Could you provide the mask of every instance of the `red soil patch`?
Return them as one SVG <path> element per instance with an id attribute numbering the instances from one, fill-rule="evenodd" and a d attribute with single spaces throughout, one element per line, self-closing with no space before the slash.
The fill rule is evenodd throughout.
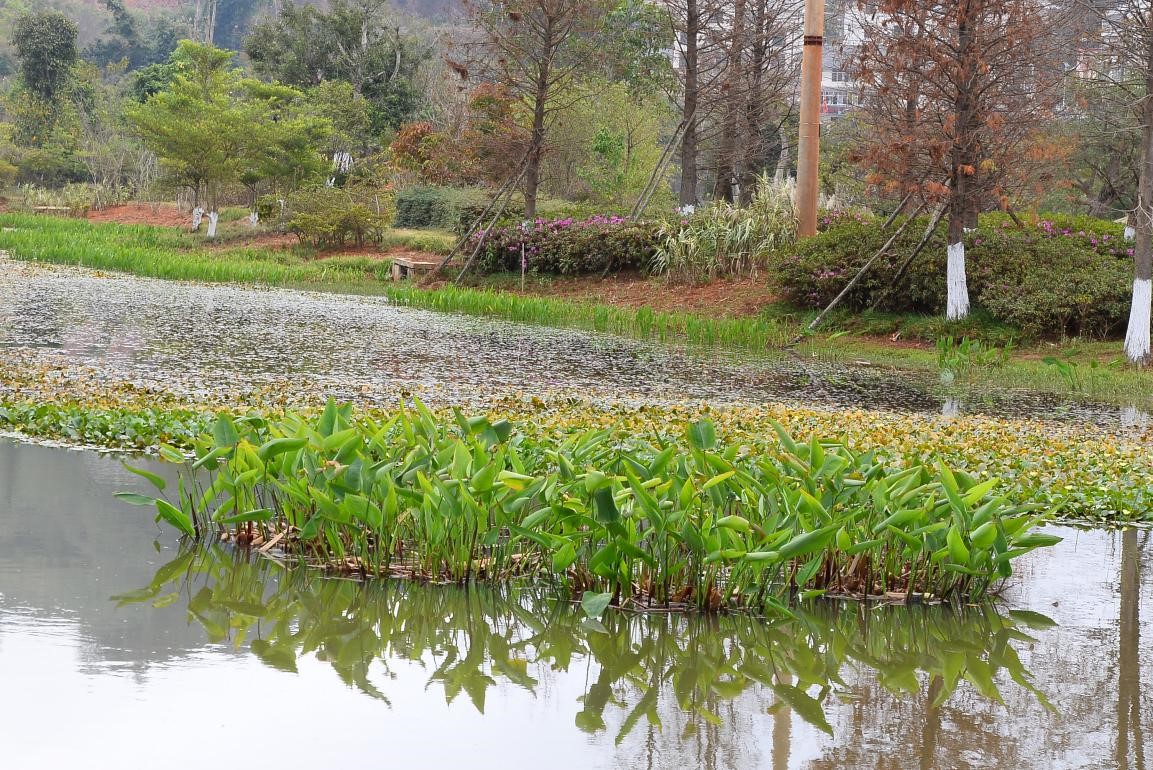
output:
<path id="1" fill-rule="evenodd" d="M 638 276 L 621 275 L 603 278 L 592 276 L 558 279 L 546 286 L 526 286 L 526 294 L 578 299 L 632 308 L 649 307 L 656 311 L 675 312 L 688 312 L 727 317 L 745 317 L 758 315 L 763 308 L 774 301 L 774 295 L 763 279 L 722 279 L 699 285 L 668 283 L 662 280 Z"/>
<path id="2" fill-rule="evenodd" d="M 175 227 L 186 227 L 191 225 L 191 214 L 170 203 L 131 202 L 98 210 L 92 210 L 87 213 L 87 220 L 99 222 L 110 222 L 122 224 L 139 224 Z"/>
<path id="3" fill-rule="evenodd" d="M 299 239 L 294 235 L 283 233 L 255 232 L 249 235 L 235 235 L 209 245 L 216 248 L 228 249 L 239 248 L 289 249 L 299 244 Z"/>

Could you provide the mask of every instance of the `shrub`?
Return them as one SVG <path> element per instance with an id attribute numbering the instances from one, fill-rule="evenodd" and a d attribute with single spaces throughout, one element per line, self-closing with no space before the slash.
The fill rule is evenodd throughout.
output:
<path id="1" fill-rule="evenodd" d="M 426 186 L 407 188 L 396 195 L 396 226 L 400 228 L 421 229 L 443 229 L 463 234 L 489 205 L 490 197 L 485 191 L 477 188 L 458 188 Z"/>
<path id="2" fill-rule="evenodd" d="M 1130 251 L 1120 235 L 1120 226 L 1098 220 L 1095 228 L 1074 230 L 1046 218 L 1022 230 L 1001 217 L 982 218 L 982 226 L 966 235 L 967 269 L 970 295 L 976 307 L 985 309 L 996 320 L 1014 325 L 1030 335 L 1106 335 L 1124 319 L 1131 280 Z M 793 250 L 778 253 L 775 268 L 777 285 L 786 300 L 803 307 L 824 308 L 892 234 L 869 222 L 843 217 L 830 223 L 825 231 L 797 245 Z M 905 277 L 890 291 L 896 272 L 921 238 L 928 221 L 918 219 L 904 230 L 888 253 L 880 258 L 841 302 L 845 308 L 859 311 L 876 305 L 882 311 L 940 313 L 945 302 L 945 226 L 938 226 L 922 254 L 911 264 Z"/>
<path id="3" fill-rule="evenodd" d="M 534 272 L 567 275 L 594 273 L 609 270 L 632 270 L 645 268 L 650 262 L 657 246 L 660 224 L 651 222 L 636 222 L 619 217 L 598 216 L 582 221 L 567 219 L 547 221 L 539 218 L 533 225 L 510 225 L 493 229 L 489 235 L 477 265 L 480 272 L 520 271 L 523 246 L 528 269 Z"/>
<path id="4" fill-rule="evenodd" d="M 660 243 L 654 255 L 653 270 L 679 280 L 706 280 L 721 275 L 741 275 L 750 273 L 765 265 L 771 252 L 792 243 L 796 235 L 796 219 L 790 186 L 762 182 L 751 204 L 743 209 L 724 203 L 716 203 L 685 218 L 669 221 L 660 230 Z"/>
<path id="5" fill-rule="evenodd" d="M 360 245 L 366 242 L 379 242 L 393 219 L 393 203 L 391 195 L 387 191 L 368 187 L 334 187 L 321 186 L 299 190 L 287 198 L 288 229 L 303 241 L 319 247 L 344 245 L 349 239 Z"/>
<path id="6" fill-rule="evenodd" d="M 581 202 L 555 198 L 539 198 L 537 204 L 537 217 L 544 219 L 559 219 L 588 220 L 597 217 L 625 217 L 629 212 L 625 210 L 615 210 L 609 207 L 588 202 Z"/>

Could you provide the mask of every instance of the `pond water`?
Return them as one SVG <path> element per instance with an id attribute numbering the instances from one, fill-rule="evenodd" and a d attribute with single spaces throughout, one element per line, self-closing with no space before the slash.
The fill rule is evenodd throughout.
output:
<path id="1" fill-rule="evenodd" d="M 934 378 L 861 365 L 834 365 L 803 355 L 773 358 L 687 350 L 596 333 L 553 329 L 399 307 L 382 298 L 159 281 L 0 259 L 0 350 L 33 351 L 43 361 L 95 365 L 103 377 L 195 395 L 253 387 L 306 390 L 343 399 L 394 402 L 399 391 L 407 389 L 453 403 L 511 392 L 576 394 L 593 398 L 733 402 L 795 401 L 806 404 L 876 408 L 941 414 L 977 413 L 1081 422 L 1115 428 L 1149 426 L 1145 413 L 1047 395 L 1019 392 L 943 393 Z"/>
<path id="2" fill-rule="evenodd" d="M 0 677 L 6 696 L 0 703 L 0 740 L 5 768 L 197 768 L 226 756 L 230 766 L 293 768 L 389 766 L 496 768 L 1141 768 L 1153 751 L 1153 545 L 1150 531 L 1104 532 L 1063 529 L 1061 546 L 1026 557 L 997 610 L 816 605 L 789 621 L 609 613 L 598 627 L 546 590 L 497 591 L 383 582 L 363 585 L 220 549 L 182 550 L 169 531 L 154 528 L 147 509 L 123 505 L 111 495 L 142 486 L 110 456 L 0 441 Z M 928 672 L 962 677 L 953 692 Z"/>

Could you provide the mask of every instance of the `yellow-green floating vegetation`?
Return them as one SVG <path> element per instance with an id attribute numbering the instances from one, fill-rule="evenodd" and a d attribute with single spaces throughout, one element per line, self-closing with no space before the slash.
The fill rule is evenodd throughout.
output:
<path id="1" fill-rule="evenodd" d="M 857 453 L 873 451 L 895 467 L 911 464 L 930 465 L 938 459 L 978 479 L 1000 478 L 1002 492 L 1015 501 L 1044 503 L 1064 519 L 1111 523 L 1153 519 L 1153 435 L 1130 431 L 1118 433 L 1083 425 L 967 416 L 957 418 L 857 409 L 820 409 L 791 404 L 722 405 L 600 402 L 564 397 L 488 396 L 474 400 L 471 409 L 515 423 L 523 440 L 538 445 L 555 445 L 584 430 L 608 430 L 615 441 L 642 440 L 655 445 L 683 445 L 683 426 L 706 417 L 714 423 L 721 443 L 746 447 L 750 454 L 771 453 L 777 444 L 772 424 L 778 423 L 799 440 L 830 439 Z M 224 381 L 215 389 L 186 393 L 121 381 L 95 368 L 10 351 L 0 356 L 0 430 L 95 447 L 153 451 L 164 442 L 188 450 L 197 436 L 209 431 L 218 412 L 277 420 L 289 409 L 304 416 L 317 415 L 324 406 L 323 397 L 290 381 L 243 388 Z M 383 422 L 392 417 L 395 407 L 381 407 L 372 393 L 359 404 L 364 415 Z M 453 421 L 451 405 L 435 403 L 436 392 L 421 394 L 441 422 Z"/>
<path id="2" fill-rule="evenodd" d="M 978 479 L 938 461 L 897 466 L 874 452 L 855 452 L 835 441 L 796 442 L 781 426 L 763 450 L 719 442 L 713 422 L 705 418 L 685 426 L 681 442 L 624 439 L 605 429 L 577 432 L 553 441 L 518 433 L 510 422 L 480 416 L 444 421 L 418 401 L 378 420 L 330 401 L 318 417 L 216 419 L 212 433 L 199 438 L 173 501 L 125 492 L 128 502 L 156 506 L 157 516 L 191 538 L 217 534 L 245 545 L 276 546 L 325 567 L 374 576 L 389 575 L 436 581 L 506 581 L 520 577 L 550 580 L 597 605 L 688 606 L 706 610 L 784 610 L 794 601 L 823 595 L 969 601 L 984 598 L 1012 573 L 1011 560 L 1061 538 L 1032 531 L 1048 515 L 997 494 L 997 479 Z M 168 484 L 161 476 L 137 470 L 163 491 Z M 162 446 L 164 457 L 182 462 L 182 454 Z"/>

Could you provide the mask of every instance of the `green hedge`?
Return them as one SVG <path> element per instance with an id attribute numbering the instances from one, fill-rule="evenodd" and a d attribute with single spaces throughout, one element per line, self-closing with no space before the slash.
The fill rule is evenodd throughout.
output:
<path id="1" fill-rule="evenodd" d="M 1084 218 L 1045 218 L 1022 229 L 997 216 L 983 218 L 980 227 L 966 235 L 967 271 L 970 297 L 976 308 L 986 310 L 994 319 L 1016 326 L 1030 336 L 1104 336 L 1122 329 L 1130 300 L 1132 265 L 1130 245 L 1123 240 L 1120 224 Z M 775 256 L 775 279 L 782 296 L 794 305 L 819 309 L 829 303 L 891 235 L 874 223 L 845 218 L 830 224 L 825 231 Z M 928 221 L 920 220 L 909 225 L 886 255 L 880 258 L 843 301 L 843 308 L 857 311 L 876 306 L 885 312 L 943 313 L 946 293 L 946 229 L 942 223 L 896 289 L 889 291 L 896 271 L 921 238 Z"/>
<path id="2" fill-rule="evenodd" d="M 488 193 L 478 188 L 457 188 L 427 186 L 409 188 L 397 193 L 395 227 L 414 229 L 439 229 L 462 233 L 477 219 L 491 201 Z"/>

